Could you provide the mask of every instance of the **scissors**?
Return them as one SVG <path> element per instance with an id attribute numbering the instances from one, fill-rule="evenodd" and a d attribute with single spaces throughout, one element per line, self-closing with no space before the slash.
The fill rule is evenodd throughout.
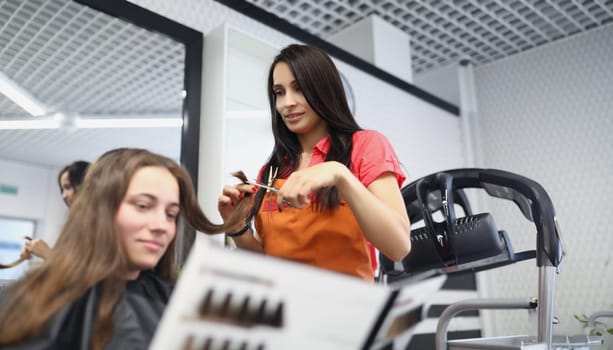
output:
<path id="1" fill-rule="evenodd" d="M 247 181 L 248 184 L 257 186 L 265 189 L 276 194 L 280 194 L 280 190 L 274 187 L 262 184 L 255 181 Z M 296 206 L 289 201 L 285 199 L 284 199 L 281 201 L 291 207 L 298 208 L 300 208 Z"/>
<path id="2" fill-rule="evenodd" d="M 257 186 L 261 188 L 268 189 L 266 190 L 271 191 L 274 193 L 279 194 L 279 189 L 273 187 L 268 185 L 263 184 L 265 183 L 260 183 L 254 180 L 249 180 L 246 175 L 242 170 L 240 170 L 233 173 L 231 175 L 241 180 L 243 184 L 248 184 Z M 272 183 L 271 178 L 277 175 L 275 170 L 274 175 L 272 172 L 269 176 L 269 184 L 271 184 Z"/>
<path id="3" fill-rule="evenodd" d="M 276 194 L 280 194 L 280 190 L 274 187 L 260 183 L 254 180 L 249 180 L 242 170 L 231 174 L 238 178 L 245 184 L 253 185 L 267 190 Z M 269 184 L 272 178 L 276 175 L 276 168 L 274 172 L 269 173 Z M 295 207 L 292 203 L 285 199 L 281 200 L 286 204 L 290 206 Z"/>
<path id="4" fill-rule="evenodd" d="M 261 188 L 263 188 L 274 193 L 279 194 L 280 190 L 274 187 L 262 184 L 255 181 L 249 180 L 251 181 L 247 181 L 248 184 L 257 186 Z"/>

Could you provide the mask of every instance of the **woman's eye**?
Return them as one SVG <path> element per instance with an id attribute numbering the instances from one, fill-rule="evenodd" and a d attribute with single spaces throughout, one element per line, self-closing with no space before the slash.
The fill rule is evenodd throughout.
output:
<path id="1" fill-rule="evenodd" d="M 281 96 L 283 93 L 283 91 L 281 90 L 274 90 L 273 93 L 275 96 Z"/>
<path id="2" fill-rule="evenodd" d="M 134 204 L 137 209 L 141 210 L 145 210 L 149 208 L 149 205 L 147 203 L 141 202 L 137 202 Z"/>
<path id="3" fill-rule="evenodd" d="M 178 215 L 179 215 L 178 212 L 167 212 L 167 216 L 168 218 L 173 220 L 177 219 Z"/>

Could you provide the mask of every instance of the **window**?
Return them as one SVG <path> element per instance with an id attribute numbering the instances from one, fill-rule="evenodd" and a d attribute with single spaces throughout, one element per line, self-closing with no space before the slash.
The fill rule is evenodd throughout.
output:
<path id="1" fill-rule="evenodd" d="M 34 220 L 13 218 L 0 216 L 0 263 L 10 263 L 18 259 L 21 250 L 24 243 L 24 236 L 34 237 L 35 227 L 36 225 Z M 0 269 L 0 281 L 5 280 L 13 280 L 23 276 L 29 264 L 23 263 L 14 267 L 6 269 Z"/>

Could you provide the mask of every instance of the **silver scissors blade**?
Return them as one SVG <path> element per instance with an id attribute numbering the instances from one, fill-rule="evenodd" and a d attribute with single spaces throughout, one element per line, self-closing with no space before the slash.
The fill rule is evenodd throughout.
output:
<path id="1" fill-rule="evenodd" d="M 254 185 L 268 190 L 278 194 L 279 193 L 279 189 L 259 183 L 258 183 L 254 181 L 249 181 L 248 183 L 252 185 Z"/>

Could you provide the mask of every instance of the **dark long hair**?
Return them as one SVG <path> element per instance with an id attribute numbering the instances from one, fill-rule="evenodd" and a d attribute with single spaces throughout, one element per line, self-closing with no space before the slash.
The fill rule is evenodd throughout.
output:
<path id="1" fill-rule="evenodd" d="M 61 191 L 62 189 L 61 178 L 64 173 L 68 173 L 68 178 L 70 183 L 75 190 L 77 192 L 84 179 L 88 166 L 89 168 L 90 163 L 86 161 L 79 160 L 67 165 L 61 169 L 58 175 L 58 183 Z"/>
<path id="2" fill-rule="evenodd" d="M 322 50 L 314 46 L 293 44 L 283 49 L 275 58 L 269 69 L 267 84 L 267 89 L 272 121 L 272 130 L 274 137 L 274 147 L 262 175 L 262 179 L 267 179 L 272 169 L 278 169 L 278 177 L 285 178 L 299 166 L 302 149 L 297 136 L 287 128 L 276 108 L 276 97 L 273 90 L 273 72 L 278 63 L 283 62 L 288 65 L 296 81 L 306 100 L 315 113 L 327 123 L 330 147 L 325 161 L 337 161 L 349 167 L 351 159 L 352 145 L 352 135 L 357 131 L 361 130 L 350 110 L 339 72 L 330 57 Z M 339 205 L 339 197 L 337 189 L 333 187 L 319 189 L 316 194 L 316 208 L 332 210 Z M 251 218 L 258 210 L 266 191 L 259 190 L 255 198 L 255 205 L 250 214 Z"/>
<path id="3" fill-rule="evenodd" d="M 102 288 L 91 345 L 94 350 L 101 349 L 108 343 L 112 334 L 112 314 L 125 287 L 125 276 L 127 269 L 127 259 L 116 230 L 115 217 L 135 173 L 143 167 L 158 166 L 167 169 L 175 178 L 179 186 L 180 220 L 185 220 L 199 231 L 210 233 L 222 233 L 245 219 L 237 215 L 222 225 L 212 223 L 205 215 L 199 206 L 191 179 L 187 171 L 171 159 L 140 149 L 124 149 L 108 151 L 89 167 L 79 195 L 69 210 L 67 220 L 53 249 L 51 255 L 41 267 L 31 270 L 25 277 L 11 285 L 11 298 L 0 313 L 0 345 L 19 342 L 40 334 L 57 313 L 85 293 L 90 288 L 100 282 Z M 153 270 L 159 275 L 172 281 L 176 280 L 175 243 L 181 232 L 177 228 L 177 234 Z"/>

